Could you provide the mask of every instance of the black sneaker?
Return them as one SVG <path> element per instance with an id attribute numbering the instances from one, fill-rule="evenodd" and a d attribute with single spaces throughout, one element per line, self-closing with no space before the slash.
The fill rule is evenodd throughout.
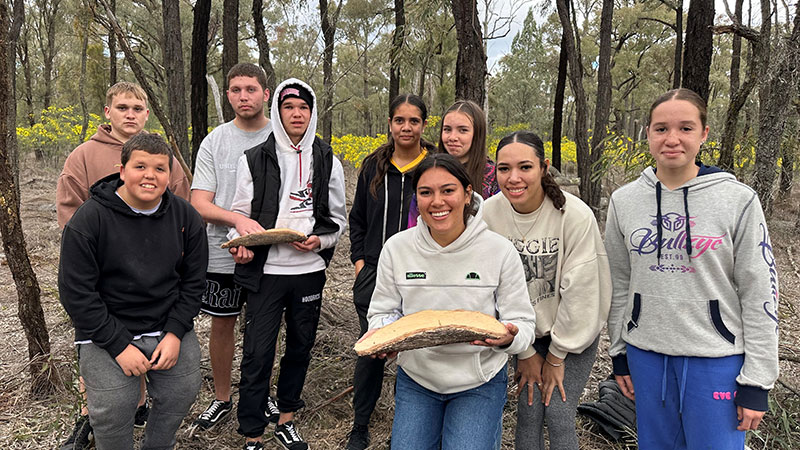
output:
<path id="1" fill-rule="evenodd" d="M 275 439 L 282 447 L 288 450 L 308 450 L 309 446 L 300 436 L 292 421 L 277 425 L 274 433 Z"/>
<path id="2" fill-rule="evenodd" d="M 146 399 L 143 405 L 137 407 L 135 414 L 134 423 L 134 427 L 139 428 L 143 428 L 146 426 L 147 420 L 149 416 L 149 407 Z"/>
<path id="3" fill-rule="evenodd" d="M 242 448 L 245 450 L 263 450 L 263 447 L 264 448 L 262 443 L 257 441 L 253 441 L 249 442 L 246 442 L 244 447 Z"/>
<path id="4" fill-rule="evenodd" d="M 232 403 L 230 400 L 226 402 L 215 399 L 204 412 L 203 411 L 193 423 L 202 429 L 207 430 L 224 420 L 232 411 Z"/>
<path id="5" fill-rule="evenodd" d="M 363 450 L 367 448 L 369 444 L 370 438 L 368 426 L 362 425 L 356 425 L 354 424 L 353 428 L 348 434 L 348 440 L 346 450 Z"/>
<path id="6" fill-rule="evenodd" d="M 59 450 L 84 450 L 89 448 L 93 439 L 92 429 L 88 415 L 81 415 L 77 420 L 73 432 L 69 437 L 59 448 Z"/>
<path id="7" fill-rule="evenodd" d="M 280 418 L 280 412 L 274 399 L 270 396 L 268 396 L 267 407 L 265 414 L 271 424 L 277 424 Z"/>

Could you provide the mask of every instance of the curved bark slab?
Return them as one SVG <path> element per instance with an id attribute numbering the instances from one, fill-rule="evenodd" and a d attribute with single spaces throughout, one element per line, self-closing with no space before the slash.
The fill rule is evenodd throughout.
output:
<path id="1" fill-rule="evenodd" d="M 506 334 L 506 327 L 493 317 L 476 311 L 454 310 L 425 310 L 403 317 L 392 323 L 379 329 L 367 338 L 355 344 L 354 349 L 359 356 L 387 353 L 477 340 L 492 339 L 498 339 Z"/>
<path id="2" fill-rule="evenodd" d="M 307 236 L 300 232 L 286 228 L 275 228 L 238 237 L 221 245 L 221 248 L 226 248 L 242 246 L 246 247 L 272 245 L 274 244 L 287 243 L 306 240 Z"/>

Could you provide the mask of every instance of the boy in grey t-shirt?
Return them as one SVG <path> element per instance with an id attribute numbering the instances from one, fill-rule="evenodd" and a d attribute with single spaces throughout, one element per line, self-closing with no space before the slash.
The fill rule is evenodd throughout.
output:
<path id="1" fill-rule="evenodd" d="M 219 246 L 227 240 L 226 236 L 229 227 L 234 227 L 244 235 L 261 226 L 253 220 L 229 211 L 236 187 L 236 170 L 238 160 L 244 151 L 264 142 L 272 131 L 272 124 L 264 114 L 264 104 L 268 102 L 270 93 L 266 86 L 266 77 L 262 69 L 254 64 L 241 63 L 234 66 L 227 75 L 228 83 L 227 97 L 235 112 L 235 119 L 214 129 L 202 142 L 197 157 L 192 188 L 191 203 L 207 223 L 209 255 L 206 291 L 203 296 L 201 310 L 212 317 L 211 335 L 209 342 L 209 350 L 214 381 L 215 399 L 207 409 L 201 413 L 195 423 L 201 429 L 212 428 L 231 412 L 231 377 L 234 349 L 234 327 L 245 300 L 246 291 L 234 284 L 233 277 L 235 263 L 230 253 Z M 270 397 L 268 404 L 275 411 L 274 422 L 278 417 L 277 407 Z"/>

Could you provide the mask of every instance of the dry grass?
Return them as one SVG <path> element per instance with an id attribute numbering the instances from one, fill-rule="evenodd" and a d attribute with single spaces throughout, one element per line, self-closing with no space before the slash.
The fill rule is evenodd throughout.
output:
<path id="1" fill-rule="evenodd" d="M 0 351 L 0 447 L 7 449 L 33 449 L 56 448 L 72 428 L 80 400 L 73 385 L 76 372 L 74 360 L 73 333 L 69 320 L 58 301 L 56 283 L 59 248 L 59 231 L 56 224 L 54 201 L 58 168 L 38 166 L 33 160 L 24 160 L 22 173 L 23 217 L 27 245 L 42 288 L 42 302 L 47 320 L 52 348 L 50 369 L 58 371 L 67 382 L 54 396 L 45 400 L 30 400 L 27 384 L 27 354 L 25 337 L 17 317 L 16 291 L 4 257 L 0 257 L 0 333 L 6 343 Z M 298 423 L 305 438 L 317 449 L 341 448 L 352 421 L 352 396 L 348 393 L 331 402 L 351 385 L 355 359 L 351 348 L 358 335 L 358 324 L 351 297 L 352 267 L 348 259 L 349 243 L 346 237 L 339 245 L 328 275 L 318 336 L 303 396 L 307 407 L 298 414 Z M 800 284 L 800 251 L 794 231 L 794 220 L 797 216 L 796 201 L 779 203 L 771 228 L 775 252 L 781 268 L 782 354 L 800 361 L 800 323 L 797 319 L 795 305 Z M 800 386 L 799 363 L 783 360 L 781 364 L 782 379 L 790 388 L 780 385 L 774 391 L 773 413 L 768 416 L 762 431 L 749 437 L 748 444 L 754 449 L 797 447 L 797 416 L 800 411 L 800 398 L 793 390 Z M 205 381 L 204 386 L 178 437 L 178 449 L 234 449 L 242 446 L 242 438 L 237 434 L 235 417 L 207 434 L 190 437 L 185 432 L 192 420 L 212 399 L 210 364 L 206 347 L 201 363 Z M 373 449 L 388 448 L 393 410 L 392 392 L 396 366 L 390 363 L 387 368 L 382 397 L 374 414 L 372 427 Z M 584 394 L 586 400 L 596 399 L 596 385 L 610 373 L 610 363 L 606 355 L 608 341 L 604 334 L 601 341 L 597 360 Z M 624 445 L 610 443 L 585 420 L 579 420 L 578 429 L 582 449 L 625 449 Z M 515 389 L 511 386 L 504 416 L 503 448 L 512 448 L 516 406 Z M 199 316 L 195 324 L 201 343 L 207 343 L 210 325 L 209 317 Z M 352 198 L 355 171 L 347 167 L 348 198 Z M 280 448 L 274 442 L 268 441 L 265 448 Z M 240 355 L 239 348 L 233 366 L 238 367 Z M 238 383 L 238 372 L 234 370 L 234 383 Z"/>

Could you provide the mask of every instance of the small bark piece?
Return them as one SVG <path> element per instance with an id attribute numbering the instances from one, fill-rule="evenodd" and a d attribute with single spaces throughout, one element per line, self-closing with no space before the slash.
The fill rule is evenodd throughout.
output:
<path id="1" fill-rule="evenodd" d="M 300 232 L 286 228 L 275 228 L 261 232 L 253 233 L 233 239 L 221 245 L 221 248 L 226 248 L 242 246 L 248 247 L 257 246 L 263 246 L 284 243 L 288 243 L 307 240 L 307 236 Z"/>

